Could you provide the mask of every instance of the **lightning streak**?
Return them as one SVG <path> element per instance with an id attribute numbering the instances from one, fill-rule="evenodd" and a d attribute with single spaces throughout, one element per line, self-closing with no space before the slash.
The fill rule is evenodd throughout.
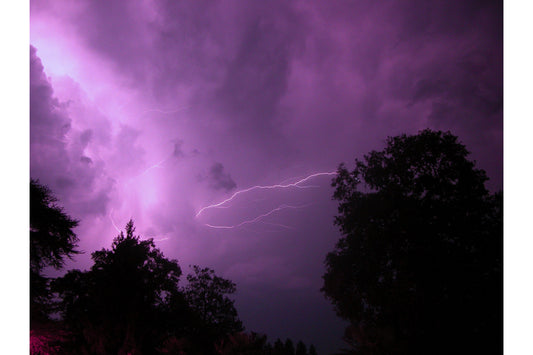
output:
<path id="1" fill-rule="evenodd" d="M 140 173 L 130 178 L 129 180 L 131 180 L 135 178 L 137 178 L 144 175 L 149 171 L 156 168 L 162 168 L 162 166 L 161 165 L 171 158 L 172 158 L 173 154 L 171 154 L 169 155 L 157 163 L 152 165 L 145 169 Z"/>
<path id="2" fill-rule="evenodd" d="M 109 215 L 109 217 L 114 228 L 120 233 L 121 231 L 116 225 L 112 217 L 113 209 L 111 209 Z"/>
<path id="3" fill-rule="evenodd" d="M 322 176 L 327 176 L 336 175 L 338 172 L 324 172 L 322 173 L 318 173 L 312 174 L 293 183 L 287 184 L 279 184 L 262 186 L 260 185 L 253 186 L 249 188 L 237 191 L 233 195 L 226 199 L 218 203 L 207 206 L 202 208 L 197 212 L 196 217 L 199 217 L 205 210 L 215 208 L 225 208 L 221 206 L 228 202 L 229 202 L 239 195 L 253 190 L 264 189 L 275 189 L 294 188 L 298 188 L 303 189 L 317 187 L 315 186 L 301 186 L 301 184 L 315 177 Z M 232 226 L 228 228 L 233 228 Z M 207 226 L 214 227 L 209 225 Z"/>
<path id="4" fill-rule="evenodd" d="M 142 116 L 148 113 L 152 112 L 156 112 L 164 114 L 170 114 L 179 112 L 185 110 L 189 108 L 188 106 L 184 106 L 173 110 L 163 110 L 155 108 L 146 110 L 141 113 L 140 116 Z"/>
<path id="5" fill-rule="evenodd" d="M 137 177 L 141 176 L 145 174 L 149 171 L 155 168 L 161 168 L 161 164 L 162 164 L 167 161 L 170 157 L 171 156 L 169 156 L 157 163 L 149 167 L 143 171 L 143 172 L 138 175 L 137 176 Z"/>
<path id="6" fill-rule="evenodd" d="M 260 222 L 267 225 L 278 226 L 286 229 L 290 229 L 294 230 L 296 228 L 289 226 L 277 223 L 274 223 L 262 221 Z M 305 207 L 307 206 L 303 206 L 301 207 Z"/>
<path id="7" fill-rule="evenodd" d="M 264 214 L 258 216 L 250 220 L 247 220 L 235 225 L 227 226 L 218 226 L 214 225 L 206 224 L 205 225 L 211 228 L 220 229 L 233 229 L 244 225 L 253 223 L 257 222 L 266 217 L 278 211 L 279 211 L 290 208 L 291 209 L 298 209 L 303 208 L 308 206 L 309 205 L 296 206 L 286 205 L 282 205 Z M 279 224 L 274 224 L 288 229 L 293 229 L 293 228 Z"/>

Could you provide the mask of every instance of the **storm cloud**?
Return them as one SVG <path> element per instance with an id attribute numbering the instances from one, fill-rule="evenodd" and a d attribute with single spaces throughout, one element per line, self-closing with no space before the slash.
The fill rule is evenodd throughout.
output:
<path id="1" fill-rule="evenodd" d="M 89 252 L 106 246 L 131 217 L 141 235 L 155 237 L 166 256 L 178 258 L 181 265 L 198 264 L 212 267 L 238 284 L 237 308 L 247 328 L 273 336 L 300 338 L 307 343 L 315 342 L 320 353 L 339 349 L 344 326 L 320 292 L 324 258 L 340 236 L 332 223 L 337 207 L 331 199 L 330 176 L 311 178 L 307 188 L 258 189 L 236 195 L 231 201 L 198 215 L 203 207 L 219 204 L 241 190 L 256 186 L 288 185 L 316 172 L 331 172 L 342 162 L 349 164 L 372 149 L 381 149 L 387 136 L 430 128 L 453 132 L 466 145 L 479 168 L 486 169 L 492 191 L 503 187 L 503 34 L 501 1 L 300 1 L 210 1 L 206 2 L 88 1 L 31 1 L 30 125 L 31 175 L 55 191 L 68 213 L 82 221 L 77 230 L 82 248 Z M 80 269 L 89 263 L 89 255 L 79 256 L 74 266 Z"/>
<path id="2" fill-rule="evenodd" d="M 209 186 L 217 190 L 222 189 L 226 191 L 229 191 L 236 188 L 236 184 L 228 173 L 224 171 L 224 166 L 220 163 L 214 163 L 210 168 L 207 178 L 209 181 Z"/>

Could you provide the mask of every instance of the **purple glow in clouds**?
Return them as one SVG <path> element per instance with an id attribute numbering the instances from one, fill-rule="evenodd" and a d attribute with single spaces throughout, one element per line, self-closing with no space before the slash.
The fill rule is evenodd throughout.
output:
<path id="1" fill-rule="evenodd" d="M 181 266 L 196 264 L 211 267 L 237 284 L 236 307 L 247 330 L 266 333 L 270 338 L 288 337 L 315 344 L 319 353 L 332 353 L 342 346 L 343 325 L 321 293 L 324 258 L 340 236 L 333 224 L 337 206 L 331 199 L 332 167 L 351 162 L 371 150 L 383 148 L 385 137 L 429 128 L 452 131 L 467 147 L 480 168 L 487 170 L 491 190 L 502 189 L 503 74 L 502 1 L 428 1 L 424 0 L 362 1 L 207 1 L 30 1 L 31 46 L 30 81 L 30 175 L 53 190 L 68 214 L 81 221 L 77 229 L 82 253 L 67 267 L 82 269 L 89 265 L 91 252 L 108 246 L 131 217 L 143 238 L 154 238 L 167 257 L 178 259 Z M 278 183 L 290 176 L 305 176 L 301 180 Z"/>

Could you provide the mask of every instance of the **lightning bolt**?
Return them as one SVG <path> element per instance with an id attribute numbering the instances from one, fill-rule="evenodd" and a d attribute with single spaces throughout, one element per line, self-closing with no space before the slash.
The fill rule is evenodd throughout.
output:
<path id="1" fill-rule="evenodd" d="M 297 188 L 303 189 L 316 187 L 318 186 L 301 186 L 301 184 L 315 177 L 322 176 L 327 176 L 336 175 L 338 172 L 323 172 L 312 174 L 293 183 L 285 184 L 265 185 L 267 186 L 257 185 L 236 192 L 228 198 L 218 203 L 206 206 L 202 208 L 197 212 L 196 217 L 198 217 L 206 210 L 214 208 L 224 208 L 223 205 L 233 200 L 239 195 L 255 190 L 268 189 L 274 189 Z M 275 211 L 276 209 L 272 211 L 271 212 Z M 215 228 L 214 226 L 211 227 Z"/>
<path id="2" fill-rule="evenodd" d="M 110 219 L 113 226 L 120 234 L 121 231 L 116 225 L 112 217 L 113 209 L 111 209 L 109 215 L 109 219 Z"/>
<path id="3" fill-rule="evenodd" d="M 282 205 L 266 213 L 258 216 L 252 219 L 244 221 L 238 224 L 229 226 L 219 226 L 208 224 L 204 224 L 210 228 L 219 229 L 232 229 L 240 227 L 244 225 L 253 223 L 257 222 L 266 217 L 278 211 L 290 208 L 291 209 L 298 209 L 303 208 L 309 205 L 296 206 L 286 205 Z M 270 223 L 266 223 L 269 224 L 275 225 L 283 227 L 287 229 L 295 229 L 285 225 Z M 267 222 L 262 222 L 265 223 Z"/>
<path id="4" fill-rule="evenodd" d="M 295 230 L 295 228 L 290 226 L 284 225 L 283 224 L 268 222 L 262 221 L 260 222 L 267 225 L 278 226 L 286 229 L 290 229 Z M 302 206 L 302 208 L 304 207 L 308 207 L 306 206 Z"/>
<path id="5" fill-rule="evenodd" d="M 184 106 L 173 110 L 163 110 L 155 108 L 146 110 L 141 113 L 140 116 L 142 116 L 148 113 L 152 112 L 156 112 L 164 114 L 170 114 L 179 112 L 185 110 L 189 108 L 188 106 Z"/>
<path id="6" fill-rule="evenodd" d="M 169 156 L 159 162 L 151 166 L 146 169 L 141 173 L 136 176 L 137 177 L 139 177 L 145 174 L 149 171 L 155 168 L 161 168 L 161 164 L 162 164 L 168 160 L 171 156 Z"/>
<path id="7" fill-rule="evenodd" d="M 157 163 L 152 165 L 145 169 L 140 173 L 130 178 L 129 180 L 131 180 L 135 178 L 137 178 L 144 175 L 149 171 L 156 168 L 162 168 L 162 166 L 161 165 L 171 158 L 172 158 L 173 154 L 171 153 L 163 159 Z"/>

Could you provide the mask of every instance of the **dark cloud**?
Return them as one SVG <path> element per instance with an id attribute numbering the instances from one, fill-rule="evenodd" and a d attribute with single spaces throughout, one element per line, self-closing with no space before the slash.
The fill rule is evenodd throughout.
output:
<path id="1" fill-rule="evenodd" d="M 212 165 L 207 176 L 207 178 L 210 187 L 216 190 L 224 189 L 222 190 L 229 191 L 233 189 L 237 186 L 231 177 L 229 173 L 225 172 L 224 166 L 220 163 L 217 162 Z"/>
<path id="2" fill-rule="evenodd" d="M 81 161 L 87 164 L 91 164 L 92 163 L 92 159 L 88 158 L 90 157 L 81 156 L 80 158 L 80 162 Z"/>
<path id="3" fill-rule="evenodd" d="M 30 45 L 30 123 L 31 127 L 30 136 L 30 143 L 40 143 L 49 145 L 52 148 L 59 152 L 64 151 L 65 147 L 65 136 L 70 129 L 71 121 L 65 111 L 65 106 L 59 103 L 57 99 L 53 97 L 53 90 L 44 72 L 44 68 L 39 57 L 36 56 L 37 49 Z"/>
<path id="4" fill-rule="evenodd" d="M 234 58 L 227 66 L 224 79 L 214 93 L 216 101 L 227 115 L 231 117 L 235 124 L 252 130 L 256 133 L 263 131 L 272 132 L 271 124 L 276 122 L 274 118 L 279 101 L 284 95 L 286 91 L 290 73 L 290 64 L 293 53 L 299 48 L 303 46 L 302 25 L 303 21 L 289 5 L 277 4 L 268 3 L 257 7 L 246 25 L 242 30 L 243 35 L 238 45 Z"/>
<path id="5" fill-rule="evenodd" d="M 93 131 L 89 129 L 85 130 L 80 134 L 80 141 L 83 147 L 86 147 L 87 145 L 91 140 L 93 135 Z"/>
<path id="6" fill-rule="evenodd" d="M 68 156 L 65 136 L 70 129 L 70 120 L 64 108 L 53 95 L 53 90 L 44 72 L 44 68 L 40 60 L 37 56 L 35 47 L 31 46 L 30 49 L 30 158 L 31 174 L 33 178 L 38 178 L 42 181 L 57 181 L 57 175 L 47 169 L 49 165 L 57 167 L 60 172 L 62 166 L 65 171 L 65 164 L 68 164 Z"/>
<path id="7" fill-rule="evenodd" d="M 309 297 L 301 303 L 321 307 L 316 313 L 333 315 L 328 304 L 316 302 L 325 254 L 332 249 L 339 235 L 332 223 L 336 208 L 326 181 L 317 180 L 318 189 L 267 191 L 239 195 L 230 208 L 211 210 L 197 219 L 196 212 L 205 205 L 223 200 L 238 185 L 245 187 L 278 183 L 319 171 L 330 171 L 374 149 L 383 149 L 385 137 L 430 128 L 452 131 L 467 147 L 480 168 L 487 170 L 493 191 L 502 187 L 503 76 L 502 1 L 393 0 L 388 2 L 343 0 L 323 2 L 295 1 L 218 1 L 98 2 L 86 0 L 67 5 L 32 1 L 32 18 L 44 21 L 43 31 L 51 31 L 44 45 L 56 38 L 89 76 L 83 84 L 54 77 L 54 90 L 32 48 L 31 81 L 31 172 L 59 191 L 89 226 L 101 226 L 102 233 L 86 230 L 87 239 L 113 231 L 111 216 L 121 227 L 133 216 L 141 229 L 165 239 L 164 252 L 187 262 L 211 265 L 237 282 L 244 295 L 237 303 L 251 329 L 291 337 L 289 328 L 308 329 L 309 343 L 323 325 L 302 310 L 289 314 L 290 308 L 269 304 L 267 295 L 259 300 L 267 311 L 258 311 L 252 290 L 279 290 L 279 304 L 293 300 L 295 294 Z M 295 201 L 313 206 L 272 213 L 260 223 L 225 230 L 208 228 L 204 223 L 236 224 Z M 333 352 L 341 334 L 331 335 L 318 352 Z M 108 246 L 111 239 L 91 239 L 91 250 Z M 53 96 L 60 84 L 64 85 L 61 101 Z M 279 325 L 284 317 L 301 320 Z M 332 329 L 340 325 L 324 315 Z M 91 90 L 90 99 L 82 97 L 83 90 Z M 107 112 L 103 106 L 116 102 Z"/>
<path id="8" fill-rule="evenodd" d="M 178 140 L 174 142 L 174 149 L 172 155 L 173 157 L 178 158 L 184 157 L 185 155 L 182 149 L 183 144 L 183 140 Z"/>
<path id="9" fill-rule="evenodd" d="M 110 201 L 110 197 L 112 190 L 114 186 L 114 181 L 109 178 L 105 185 L 89 194 L 85 198 L 72 203 L 75 210 L 79 212 L 82 216 L 93 215 L 97 215 L 104 218 L 108 213 L 108 206 Z"/>

